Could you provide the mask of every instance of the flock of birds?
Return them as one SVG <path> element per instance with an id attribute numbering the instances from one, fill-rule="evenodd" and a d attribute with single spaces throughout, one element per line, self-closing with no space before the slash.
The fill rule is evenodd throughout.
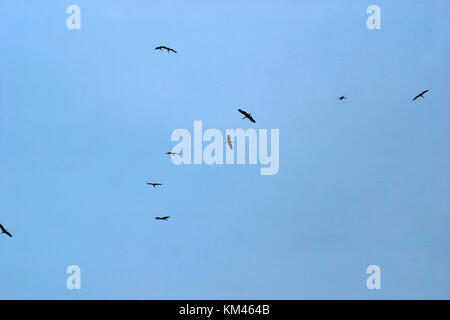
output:
<path id="1" fill-rule="evenodd" d="M 254 119 L 251 114 L 241 109 L 237 110 L 245 117 L 241 119 L 249 119 L 253 123 L 257 123 Z M 161 50 L 161 51 L 165 50 L 169 53 L 172 52 L 177 53 L 177 51 L 171 48 L 164 46 L 155 47 L 155 50 Z M 5 234 L 11 238 L 12 236 L 4 226 L 0 224 L 1 234 Z M 419 98 L 419 97 L 424 98 L 424 94 L 430 90 L 424 90 L 413 98 L 413 101 Z M 233 149 L 231 137 L 228 134 L 226 143 L 229 145 L 230 149 Z M 162 185 L 162 183 L 148 182 L 147 185 L 151 185 L 155 188 Z M 156 220 L 160 220 L 167 221 L 171 216 L 163 216 L 161 217 L 155 217 Z M 180 153 L 174 152 L 166 152 L 166 154 L 173 156 L 180 155 Z M 341 101 L 349 98 L 343 95 L 338 98 Z"/>
<path id="2" fill-rule="evenodd" d="M 256 123 L 256 122 L 252 116 L 251 113 L 247 113 L 247 112 L 241 109 L 237 110 L 245 117 L 241 119 L 249 119 L 252 123 Z M 177 53 L 177 51 L 171 48 L 164 46 L 158 46 L 154 48 L 156 49 L 154 50 L 162 50 L 160 51 L 166 50 L 168 54 L 169 53 L 172 52 Z M 233 148 L 233 143 L 230 136 L 228 135 L 227 136 L 227 140 L 226 142 L 232 151 Z M 161 186 L 162 184 L 163 183 L 152 182 L 148 182 L 145 184 L 152 186 L 156 189 L 157 186 Z M 171 217 L 169 216 L 158 217 L 160 216 L 154 218 L 157 220 L 162 220 L 167 221 Z M 166 154 L 173 156 L 180 155 L 180 153 L 176 152 L 166 152 Z"/>
<path id="3" fill-rule="evenodd" d="M 412 99 L 413 101 L 420 97 L 424 98 L 424 96 L 422 96 L 430 90 L 424 90 Z M 337 99 L 342 100 L 347 99 L 347 97 L 343 96 L 341 96 Z"/>

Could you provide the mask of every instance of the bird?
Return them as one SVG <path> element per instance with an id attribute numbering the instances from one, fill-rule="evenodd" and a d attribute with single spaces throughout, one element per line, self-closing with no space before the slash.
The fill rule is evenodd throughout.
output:
<path id="1" fill-rule="evenodd" d="M 244 115 L 244 118 L 242 119 L 248 118 L 251 122 L 256 123 L 256 122 L 251 115 L 251 113 L 247 113 L 247 112 L 240 109 L 238 109 L 239 112 Z"/>
<path id="2" fill-rule="evenodd" d="M 151 182 L 145 184 L 150 185 L 152 185 L 156 190 L 156 186 L 163 185 L 160 183 L 149 183 Z"/>
<path id="3" fill-rule="evenodd" d="M 167 52 L 173 51 L 171 52 L 177 53 L 177 51 L 175 51 L 175 50 L 165 46 L 159 46 L 154 49 L 156 50 L 162 50 L 160 51 L 165 50 L 167 50 Z"/>
<path id="4" fill-rule="evenodd" d="M 346 99 L 348 98 L 344 96 L 340 96 L 338 99 L 341 100 Z"/>
<path id="5" fill-rule="evenodd" d="M 231 150 L 233 149 L 232 142 L 230 136 L 231 135 L 227 135 L 227 142 Z"/>
<path id="6" fill-rule="evenodd" d="M 180 153 L 174 152 L 166 152 L 166 154 L 175 155 L 180 155 Z"/>
<path id="7" fill-rule="evenodd" d="M 166 216 L 162 217 L 155 217 L 156 220 L 162 220 L 169 221 L 167 220 L 171 217 L 169 216 Z"/>
<path id="8" fill-rule="evenodd" d="M 2 232 L 0 233 L 3 234 L 3 233 L 9 236 L 9 237 L 13 237 L 12 236 L 7 230 L 7 229 L 4 228 L 3 225 L 0 224 L 0 228 Z"/>
<path id="9" fill-rule="evenodd" d="M 426 90 L 424 91 L 423 91 L 419 94 L 413 98 L 413 101 L 417 99 L 419 97 L 425 98 L 422 96 L 430 90 Z"/>

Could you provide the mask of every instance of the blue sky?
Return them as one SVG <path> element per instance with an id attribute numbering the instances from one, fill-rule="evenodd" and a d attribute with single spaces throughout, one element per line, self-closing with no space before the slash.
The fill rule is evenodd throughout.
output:
<path id="1" fill-rule="evenodd" d="M 1 1 L 0 6 L 0 221 L 15 237 L 0 236 L 0 299 L 445 299 L 450 299 L 450 236 L 449 71 L 449 1 L 143 1 L 27 1 Z M 193 120 L 203 120 L 203 128 L 275 128 L 280 130 L 280 171 L 274 176 L 260 176 L 259 165 L 174 165 L 164 153 L 174 146 L 169 137 L 175 128 L 193 129 Z M 67 290 L 65 270 L 70 265 L 80 265 L 82 290 Z M 66 29 L 66 8 L 73 3 L 81 7 L 81 30 Z M 381 268 L 381 290 L 366 289 L 366 268 L 373 263 Z M 374 3 L 381 8 L 381 30 L 368 30 L 366 8 Z M 242 121 L 236 107 L 251 111 L 257 122 Z M 153 50 L 160 44 L 177 49 L 178 55 Z M 165 185 L 155 191 L 144 183 L 157 180 Z M 425 99 L 411 100 L 425 88 L 430 90 Z M 158 215 L 171 215 L 170 222 L 153 220 Z M 342 102 L 336 98 L 344 94 L 349 98 Z"/>

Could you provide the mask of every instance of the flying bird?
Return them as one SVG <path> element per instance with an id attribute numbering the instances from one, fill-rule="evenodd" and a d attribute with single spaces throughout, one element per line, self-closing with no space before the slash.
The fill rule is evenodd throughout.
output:
<path id="1" fill-rule="evenodd" d="M 231 135 L 227 135 L 227 142 L 231 150 L 233 149 L 232 142 L 230 136 Z"/>
<path id="2" fill-rule="evenodd" d="M 166 154 L 175 155 L 180 155 L 180 153 L 174 152 L 166 152 Z"/>
<path id="3" fill-rule="evenodd" d="M 7 230 L 8 229 L 5 229 L 0 223 L 0 228 L 2 232 L 0 233 L 3 234 L 3 233 L 9 236 L 9 237 L 13 237 L 12 236 Z"/>
<path id="4" fill-rule="evenodd" d="M 160 51 L 165 50 L 167 50 L 168 53 L 171 51 L 175 53 L 176 53 L 178 52 L 173 49 L 169 48 L 165 46 L 159 46 L 154 49 L 156 50 L 162 50 Z"/>
<path id="5" fill-rule="evenodd" d="M 239 112 L 244 115 L 244 116 L 243 120 L 244 119 L 248 118 L 251 122 L 255 123 L 256 122 L 253 118 L 250 113 L 247 113 L 247 112 L 240 109 L 238 109 Z"/>
<path id="6" fill-rule="evenodd" d="M 152 185 L 156 190 L 156 186 L 163 185 L 160 183 L 145 183 L 148 185 Z"/>
<path id="7" fill-rule="evenodd" d="M 171 217 L 169 216 L 166 216 L 162 217 L 155 217 L 156 220 L 162 220 L 169 221 L 167 220 Z"/>
<path id="8" fill-rule="evenodd" d="M 422 92 L 413 98 L 413 101 L 420 97 L 425 98 L 422 96 L 430 90 L 426 90 Z"/>
<path id="9" fill-rule="evenodd" d="M 347 97 L 343 96 L 341 96 L 337 99 L 342 100 L 347 99 Z"/>

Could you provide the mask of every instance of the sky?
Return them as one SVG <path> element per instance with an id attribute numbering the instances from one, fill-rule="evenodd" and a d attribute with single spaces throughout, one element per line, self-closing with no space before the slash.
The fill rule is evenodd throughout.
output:
<path id="1" fill-rule="evenodd" d="M 349 0 L 295 1 L 203 1 L 99 0 L 43 1 L 0 1 L 0 221 L 14 236 L 0 236 L 0 299 L 450 299 L 450 236 L 450 118 L 449 101 L 450 2 L 446 0 L 418 1 Z M 193 133 L 193 123 L 199 119 L 205 129 L 279 129 L 279 172 L 274 175 L 260 175 L 260 165 L 175 165 L 165 153 L 177 144 L 170 139 L 172 132 L 182 127 Z M 81 29 L 68 29 L 66 8 L 73 3 L 81 8 Z M 368 290 L 366 268 L 371 265 L 380 266 L 381 289 Z M 81 271 L 81 290 L 67 288 L 67 266 L 78 265 Z M 381 11 L 381 29 L 367 29 L 368 6 L 377 4 Z M 257 123 L 242 119 L 237 108 L 251 112 Z M 176 54 L 153 50 L 161 44 L 176 49 Z M 163 183 L 157 190 L 144 184 L 151 181 Z M 411 100 L 415 95 L 429 88 L 423 99 Z M 170 221 L 157 221 L 155 216 L 171 215 Z"/>

